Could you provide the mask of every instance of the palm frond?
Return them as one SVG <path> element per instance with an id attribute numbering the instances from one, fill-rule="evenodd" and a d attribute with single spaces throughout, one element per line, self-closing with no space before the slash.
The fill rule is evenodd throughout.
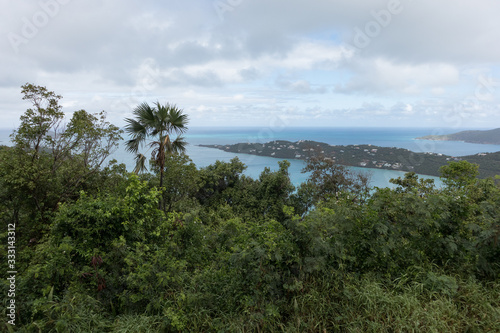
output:
<path id="1" fill-rule="evenodd" d="M 155 109 L 150 106 L 149 105 L 149 104 L 144 102 L 135 108 L 133 112 L 138 122 L 148 129 L 156 127 L 156 122 Z"/>
<path id="2" fill-rule="evenodd" d="M 136 164 L 136 165 L 133 171 L 137 174 L 140 172 L 147 171 L 146 162 L 147 159 L 146 158 L 143 154 L 137 154 L 135 158 Z"/>
<path id="3" fill-rule="evenodd" d="M 163 137 L 165 138 L 162 138 L 162 144 L 164 147 L 169 146 L 171 142 L 170 138 L 170 134 L 169 136 L 168 134 Z"/>
<path id="4" fill-rule="evenodd" d="M 127 125 L 125 129 L 127 133 L 132 137 L 127 141 L 126 146 L 127 151 L 137 154 L 141 145 L 146 143 L 146 140 L 156 138 L 149 144 L 149 148 L 153 148 L 151 155 L 152 160 L 162 166 L 168 154 L 175 154 L 184 153 L 186 149 L 187 143 L 180 135 L 187 130 L 188 117 L 176 105 L 168 103 L 164 105 L 156 101 L 151 107 L 148 103 L 143 103 L 137 106 L 133 111 L 134 119 L 126 119 Z M 146 157 L 139 153 L 136 158 L 136 167 L 133 171 L 137 173 L 146 170 Z M 171 139 L 171 133 L 179 135 L 173 142 Z"/>
<path id="5" fill-rule="evenodd" d="M 138 152 L 140 144 L 143 141 L 138 138 L 134 138 L 136 139 L 131 139 L 126 142 L 126 151 L 137 154 L 136 153 Z"/>
<path id="6" fill-rule="evenodd" d="M 147 129 L 145 125 L 134 119 L 126 118 L 125 121 L 129 124 L 125 127 L 125 131 L 131 135 L 135 136 L 140 135 L 146 135 L 147 133 Z"/>
<path id="7" fill-rule="evenodd" d="M 153 148 L 153 147 L 157 146 L 159 147 L 161 143 L 158 141 L 152 141 L 148 144 L 149 148 Z"/>
<path id="8" fill-rule="evenodd" d="M 159 102 L 156 102 L 157 118 L 159 122 L 161 122 L 163 127 L 164 127 L 168 124 L 169 120 L 169 104 L 164 105 L 166 106 L 160 104 Z"/>
<path id="9" fill-rule="evenodd" d="M 128 118 L 124 120 L 129 124 L 125 128 L 126 133 L 127 133 L 133 138 L 127 142 L 127 150 L 136 153 L 140 143 L 144 142 L 147 137 L 147 129 L 144 125 L 133 119 Z"/>
<path id="10" fill-rule="evenodd" d="M 158 146 L 157 148 L 153 149 L 151 153 L 151 159 L 157 164 L 161 163 L 160 162 L 160 150 Z"/>
<path id="11" fill-rule="evenodd" d="M 188 116 L 185 114 L 183 114 L 181 109 L 179 109 L 174 105 L 169 105 L 169 128 L 171 132 L 173 131 L 177 134 L 182 134 L 187 130 Z"/>
<path id="12" fill-rule="evenodd" d="M 182 136 L 178 136 L 175 140 L 171 142 L 169 151 L 170 153 L 179 154 L 185 153 L 187 145 L 188 144 Z"/>

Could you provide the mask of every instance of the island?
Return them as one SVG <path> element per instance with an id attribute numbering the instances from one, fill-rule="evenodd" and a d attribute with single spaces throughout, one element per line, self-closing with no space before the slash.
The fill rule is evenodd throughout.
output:
<path id="1" fill-rule="evenodd" d="M 465 160 L 479 165 L 480 178 L 492 177 L 500 174 L 500 152 L 490 153 L 482 153 L 474 155 L 458 157 L 435 153 L 418 153 L 405 149 L 393 147 L 381 147 L 368 144 L 354 145 L 330 145 L 326 143 L 306 140 L 302 140 L 294 142 L 282 140 L 276 140 L 266 143 L 240 143 L 229 145 L 197 145 L 202 147 L 213 148 L 234 153 L 247 154 L 285 159 L 297 159 L 306 161 L 313 156 L 321 156 L 326 159 L 330 159 L 342 165 L 381 169 L 396 170 L 407 172 L 415 172 L 419 174 L 434 176 L 440 176 L 439 168 L 451 161 Z"/>
<path id="2" fill-rule="evenodd" d="M 443 135 L 432 135 L 415 138 L 418 139 L 430 140 L 443 141 L 461 141 L 470 143 L 487 144 L 500 144 L 500 128 L 489 130 L 475 130 L 463 131 L 451 134 Z"/>

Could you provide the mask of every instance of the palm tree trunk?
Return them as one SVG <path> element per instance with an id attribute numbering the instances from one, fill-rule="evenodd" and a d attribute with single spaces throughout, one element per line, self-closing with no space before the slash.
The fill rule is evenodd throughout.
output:
<path id="1" fill-rule="evenodd" d="M 161 210 L 163 207 L 164 199 L 163 194 L 164 196 L 164 192 L 162 188 L 163 186 L 163 182 L 164 168 L 164 164 L 160 165 L 160 185 L 159 185 L 161 192 L 161 196 L 159 202 L 159 209 Z"/>

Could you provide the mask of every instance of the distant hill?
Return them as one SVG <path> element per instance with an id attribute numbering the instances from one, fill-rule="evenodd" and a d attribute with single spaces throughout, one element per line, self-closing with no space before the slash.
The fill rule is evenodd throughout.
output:
<path id="1" fill-rule="evenodd" d="M 445 135 L 432 135 L 416 138 L 419 139 L 431 140 L 444 141 L 462 141 L 470 143 L 487 144 L 500 144 L 500 128 L 489 130 L 478 130 L 462 131 L 457 133 Z"/>
<path id="2" fill-rule="evenodd" d="M 451 161 L 465 160 L 479 165 L 479 178 L 493 177 L 500 174 L 500 152 L 492 153 L 483 153 L 467 156 L 455 157 L 434 153 L 418 153 L 405 149 L 390 147 L 381 147 L 368 144 L 356 145 L 330 145 L 326 143 L 304 140 L 293 142 L 281 140 L 277 140 L 265 143 L 241 143 L 225 145 L 198 145 L 203 147 L 214 148 L 228 152 L 272 157 L 276 158 L 308 160 L 312 156 L 322 156 L 342 165 L 381 169 L 395 170 L 407 172 L 412 171 L 422 175 L 440 176 L 440 167 L 447 164 Z"/>

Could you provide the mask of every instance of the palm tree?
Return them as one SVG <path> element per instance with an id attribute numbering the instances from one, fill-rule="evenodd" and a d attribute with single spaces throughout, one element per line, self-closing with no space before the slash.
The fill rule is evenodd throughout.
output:
<path id="1" fill-rule="evenodd" d="M 146 165 L 147 157 L 139 152 L 139 148 L 147 144 L 151 150 L 151 159 L 158 167 L 160 171 L 160 189 L 163 185 L 163 175 L 165 171 L 165 163 L 167 155 L 185 152 L 186 143 L 181 135 L 187 130 L 188 117 L 184 114 L 182 110 L 171 104 L 161 105 L 158 101 L 151 107 L 148 103 L 143 103 L 136 107 L 133 112 L 135 119 L 125 119 L 128 124 L 124 130 L 133 138 L 127 141 L 126 146 L 127 151 L 136 154 L 136 166 L 133 172 L 137 173 L 147 170 Z M 171 137 L 173 133 L 178 134 L 174 141 Z"/>

